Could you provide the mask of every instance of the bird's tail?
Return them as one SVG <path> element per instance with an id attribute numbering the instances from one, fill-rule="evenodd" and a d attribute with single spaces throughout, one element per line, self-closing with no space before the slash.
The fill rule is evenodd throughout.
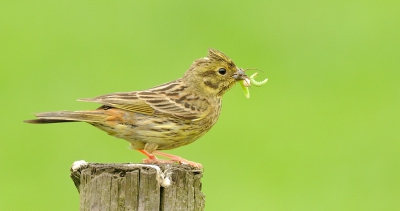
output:
<path id="1" fill-rule="evenodd" d="M 48 112 L 44 112 L 35 114 L 36 118 L 38 119 L 28 120 L 23 121 L 27 123 L 40 124 L 54 123 L 71 122 L 98 122 L 103 121 L 108 117 L 105 113 L 101 111 L 94 110 L 92 111 L 66 111 Z"/>

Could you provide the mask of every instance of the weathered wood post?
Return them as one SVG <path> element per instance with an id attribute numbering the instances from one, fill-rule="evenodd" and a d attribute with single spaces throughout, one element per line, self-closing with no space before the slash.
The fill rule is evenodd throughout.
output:
<path id="1" fill-rule="evenodd" d="M 84 161 L 76 161 L 71 168 L 71 177 L 80 195 L 80 210 L 83 211 L 124 211 L 137 210 L 141 211 L 154 210 L 160 211 L 197 210 L 204 210 L 205 202 L 205 196 L 201 191 L 201 182 L 202 172 L 187 165 L 171 164 L 115 164 L 87 163 Z"/>

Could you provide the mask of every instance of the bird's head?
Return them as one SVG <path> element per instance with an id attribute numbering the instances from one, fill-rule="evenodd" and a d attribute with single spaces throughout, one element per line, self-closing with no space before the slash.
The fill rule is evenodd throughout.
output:
<path id="1" fill-rule="evenodd" d="M 208 56 L 200 59 L 195 60 L 191 66 L 182 79 L 184 80 L 186 84 L 206 95 L 221 96 L 228 90 L 237 82 L 244 79 L 248 78 L 243 69 L 237 67 L 231 59 L 221 52 L 217 50 L 213 49 L 209 49 Z"/>

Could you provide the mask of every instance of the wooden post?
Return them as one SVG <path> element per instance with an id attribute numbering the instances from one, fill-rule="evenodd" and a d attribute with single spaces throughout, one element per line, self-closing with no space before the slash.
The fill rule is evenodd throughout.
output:
<path id="1" fill-rule="evenodd" d="M 127 211 L 136 210 L 143 211 L 152 210 L 171 211 L 204 210 L 205 202 L 205 196 L 201 191 L 201 182 L 202 172 L 187 165 L 173 164 L 113 164 L 87 163 L 84 161 L 76 161 L 71 168 L 71 177 L 80 195 L 80 211 Z"/>

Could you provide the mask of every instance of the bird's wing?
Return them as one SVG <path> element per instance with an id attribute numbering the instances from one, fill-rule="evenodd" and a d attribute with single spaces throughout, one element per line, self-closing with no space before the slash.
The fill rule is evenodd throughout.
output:
<path id="1" fill-rule="evenodd" d="M 182 119 L 193 120 L 193 121 L 201 119 L 209 113 L 211 109 L 207 100 L 195 94 L 185 92 L 186 86 L 182 85 L 179 81 L 174 81 L 153 88 L 148 90 L 132 92 L 124 92 L 105 95 L 93 98 L 79 99 L 79 101 L 92 102 L 96 102 L 104 105 L 149 115 L 171 115 Z"/>

